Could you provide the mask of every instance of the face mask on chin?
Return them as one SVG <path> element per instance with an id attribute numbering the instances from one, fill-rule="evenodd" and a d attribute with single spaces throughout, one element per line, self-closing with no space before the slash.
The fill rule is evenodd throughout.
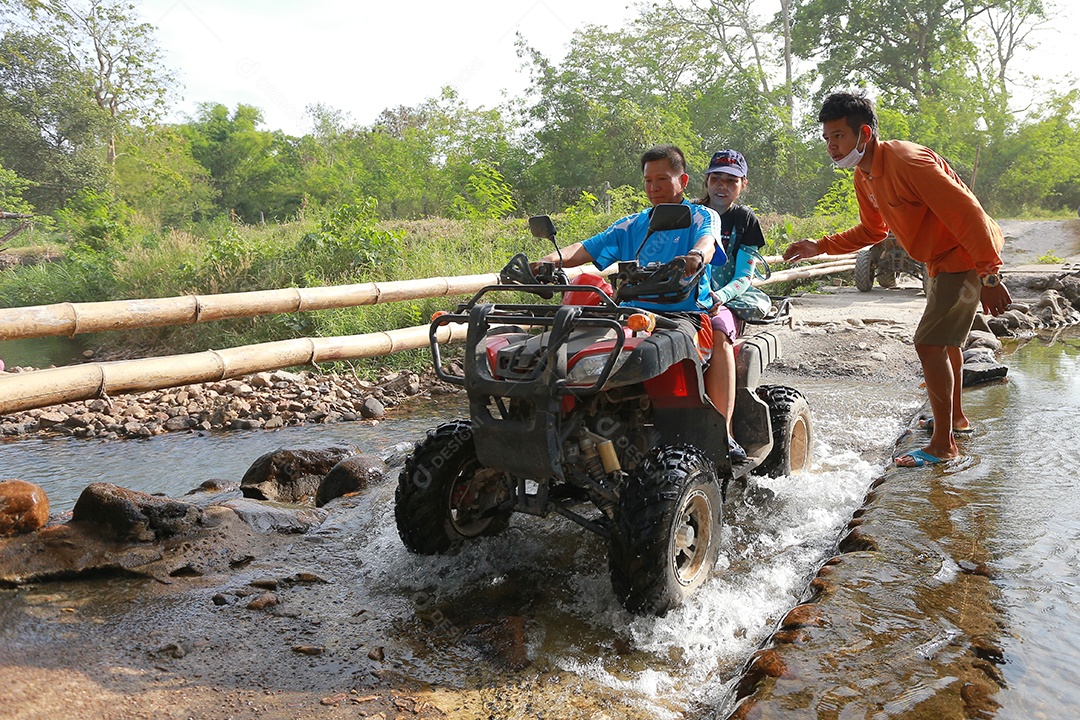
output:
<path id="1" fill-rule="evenodd" d="M 835 166 L 842 169 L 850 169 L 856 167 L 863 158 L 865 153 L 866 145 L 869 143 L 864 143 L 862 151 L 858 150 L 858 139 L 856 145 L 849 154 L 839 160 L 834 161 Z M 861 138 L 861 130 L 860 135 Z"/>

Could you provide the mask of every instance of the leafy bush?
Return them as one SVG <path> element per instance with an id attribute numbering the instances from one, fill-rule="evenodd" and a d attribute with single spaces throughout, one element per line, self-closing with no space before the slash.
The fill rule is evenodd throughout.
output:
<path id="1" fill-rule="evenodd" d="M 481 159 L 476 164 L 474 172 L 469 175 L 466 185 L 466 195 L 459 194 L 452 200 L 449 210 L 450 217 L 457 219 L 498 219 L 507 217 L 515 210 L 516 204 L 513 199 L 511 187 L 505 180 L 494 163 Z"/>
<path id="2" fill-rule="evenodd" d="M 23 199 L 23 193 L 34 183 L 21 177 L 14 172 L 6 169 L 0 164 L 0 211 L 15 213 L 33 213 L 33 207 Z"/>
<path id="3" fill-rule="evenodd" d="M 129 236 L 129 225 L 132 219 L 132 212 L 128 206 L 108 193 L 89 188 L 84 188 L 69 199 L 63 208 L 56 212 L 56 218 L 60 229 L 66 233 L 73 245 L 95 253 L 115 254 L 121 251 Z"/>
<path id="4" fill-rule="evenodd" d="M 309 280 L 313 273 L 319 273 L 330 279 L 344 280 L 379 277 L 386 266 L 399 260 L 403 250 L 403 234 L 380 228 L 377 213 L 377 200 L 367 197 L 339 206 L 324 217 L 317 231 L 305 234 L 296 245 L 294 259 L 307 267 Z"/>

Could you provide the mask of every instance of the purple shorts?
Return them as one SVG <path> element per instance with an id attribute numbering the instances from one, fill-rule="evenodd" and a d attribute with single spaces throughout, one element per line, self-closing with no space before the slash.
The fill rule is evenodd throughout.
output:
<path id="1" fill-rule="evenodd" d="M 715 315 L 712 316 L 711 323 L 714 332 L 720 332 L 727 336 L 730 341 L 734 343 L 741 328 L 741 323 L 726 306 L 721 306 Z"/>

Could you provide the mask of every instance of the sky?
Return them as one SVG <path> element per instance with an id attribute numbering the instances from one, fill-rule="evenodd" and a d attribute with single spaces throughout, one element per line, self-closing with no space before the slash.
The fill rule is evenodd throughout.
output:
<path id="1" fill-rule="evenodd" d="M 515 51 L 516 32 L 549 58 L 561 59 L 574 31 L 590 23 L 617 28 L 636 13 L 626 8 L 634 0 L 470 0 L 466 2 L 339 0 L 143 0 L 137 4 L 143 19 L 158 28 L 156 35 L 166 66 L 174 70 L 185 87 L 175 120 L 194 113 L 198 102 L 220 102 L 232 109 L 240 102 L 262 108 L 267 127 L 300 136 L 312 128 L 304 108 L 317 102 L 345 112 L 358 124 L 369 125 L 385 108 L 419 105 L 448 85 L 455 88 L 469 107 L 493 107 L 501 103 L 503 89 L 519 95 L 529 84 Z"/>
<path id="2" fill-rule="evenodd" d="M 454 87 L 469 107 L 495 107 L 507 94 L 520 95 L 528 86 L 528 76 L 514 50 L 517 32 L 551 61 L 561 60 L 575 31 L 591 23 L 618 30 L 637 15 L 636 0 L 472 0 L 468 2 L 331 0 L 143 0 L 137 4 L 144 20 L 157 27 L 156 37 L 166 66 L 174 71 L 184 87 L 168 120 L 179 121 L 194 115 L 199 102 L 220 102 L 233 109 L 241 102 L 262 109 L 266 128 L 300 136 L 312 130 L 306 107 L 319 103 L 341 111 L 355 124 L 370 125 L 383 109 L 419 105 L 448 85 Z M 1072 71 L 1080 79 L 1080 7 L 1076 0 L 1058 0 L 1060 15 L 1051 26 L 1033 36 L 1041 45 L 1036 51 L 1020 54 L 1011 67 L 1057 79 Z M 1026 101 L 1024 88 L 1013 88 L 1021 102 Z M 761 0 L 762 8 L 779 4 L 774 0 Z"/>

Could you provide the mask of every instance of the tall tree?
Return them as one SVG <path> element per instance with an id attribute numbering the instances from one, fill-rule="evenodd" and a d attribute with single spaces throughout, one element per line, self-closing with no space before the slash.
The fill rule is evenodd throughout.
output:
<path id="1" fill-rule="evenodd" d="M 521 179 L 526 204 L 548 212 L 575 203 L 584 190 L 599 196 L 603 184 L 641 186 L 639 156 L 649 145 L 664 142 L 681 146 L 693 166 L 701 167 L 707 159 L 686 110 L 696 93 L 698 78 L 715 76 L 715 64 L 702 60 L 702 50 L 686 38 L 686 31 L 673 16 L 656 13 L 643 18 L 626 30 L 613 32 L 592 25 L 576 32 L 564 61 L 558 66 L 520 40 L 519 54 L 529 66 L 532 79 L 523 121 L 527 129 L 526 148 L 533 160 Z"/>
<path id="2" fill-rule="evenodd" d="M 173 75 L 162 64 L 152 25 L 141 21 L 135 4 L 120 0 L 4 0 L 4 5 L 19 12 L 30 27 L 45 28 L 44 34 L 62 45 L 73 71 L 89 79 L 91 96 L 110 121 L 106 160 L 111 167 L 117 157 L 116 134 L 123 126 L 132 122 L 147 122 L 156 119 L 164 108 L 167 95 L 175 81 Z"/>
<path id="3" fill-rule="evenodd" d="M 299 209 L 302 197 L 301 189 L 290 181 L 298 170 L 297 163 L 282 160 L 295 156 L 291 149 L 295 141 L 279 131 L 273 132 L 261 129 L 263 118 L 261 111 L 254 106 L 238 104 L 231 116 L 226 106 L 216 103 L 203 103 L 199 106 L 196 119 L 181 126 L 180 131 L 190 145 L 192 156 L 209 171 L 221 211 L 237 215 L 239 219 L 250 223 L 270 219 L 282 220 Z"/>
<path id="4" fill-rule="evenodd" d="M 86 92 L 88 77 L 70 65 L 62 48 L 46 36 L 29 33 L 9 27 L 0 40 L 0 163 L 33 183 L 25 191 L 25 198 L 42 213 L 50 213 L 62 206 L 68 198 L 83 187 L 105 188 L 106 171 L 100 151 L 106 131 L 102 116 Z"/>
<path id="5" fill-rule="evenodd" d="M 794 50 L 800 58 L 816 61 L 823 88 L 832 88 L 850 84 L 867 84 L 902 94 L 912 106 L 941 91 L 936 78 L 952 66 L 965 64 L 968 54 L 964 28 L 976 18 L 986 13 L 988 6 L 1002 0 L 802 0 L 796 7 L 793 31 Z"/>

